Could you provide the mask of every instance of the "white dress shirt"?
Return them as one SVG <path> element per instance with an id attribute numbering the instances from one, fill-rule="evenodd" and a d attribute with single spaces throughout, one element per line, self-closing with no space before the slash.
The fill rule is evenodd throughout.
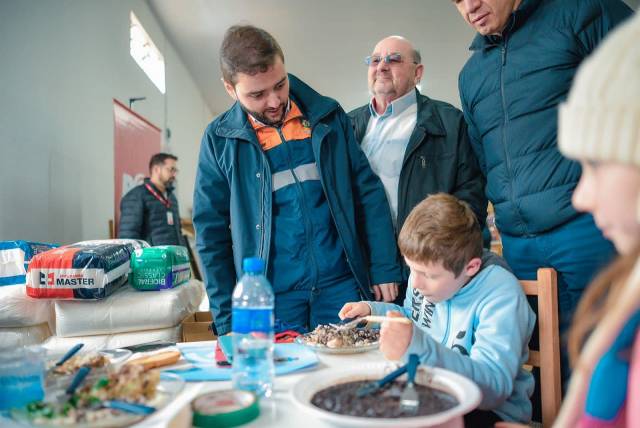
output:
<path id="1" fill-rule="evenodd" d="M 369 105 L 371 116 L 361 146 L 373 170 L 382 181 L 390 207 L 394 226 L 396 228 L 398 207 L 398 189 L 400 174 L 405 153 L 410 137 L 416 125 L 417 119 L 417 98 L 415 90 L 411 90 L 406 94 L 390 103 L 383 114 L 378 114 L 373 107 L 373 98 Z"/>

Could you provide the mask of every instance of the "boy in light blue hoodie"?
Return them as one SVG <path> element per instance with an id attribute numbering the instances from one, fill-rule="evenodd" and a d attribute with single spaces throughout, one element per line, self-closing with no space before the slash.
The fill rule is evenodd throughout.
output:
<path id="1" fill-rule="evenodd" d="M 531 420 L 531 397 L 534 387 L 533 375 L 522 368 L 528 357 L 528 343 L 534 327 L 535 318 L 519 283 L 512 273 L 500 266 L 482 264 L 482 232 L 473 212 L 467 204 L 450 195 L 441 193 L 428 197 L 414 208 L 404 224 L 398 239 L 399 247 L 411 271 L 404 306 L 378 302 L 353 302 L 345 304 L 339 314 L 341 318 L 353 318 L 368 315 L 406 316 L 413 320 L 412 324 L 384 322 L 381 329 L 380 350 L 387 359 L 396 360 L 407 357 L 411 353 L 420 353 L 422 363 L 451 370 L 472 379 L 482 390 L 483 398 L 477 410 L 465 416 L 466 427 L 491 426 L 499 420 L 527 423 Z"/>

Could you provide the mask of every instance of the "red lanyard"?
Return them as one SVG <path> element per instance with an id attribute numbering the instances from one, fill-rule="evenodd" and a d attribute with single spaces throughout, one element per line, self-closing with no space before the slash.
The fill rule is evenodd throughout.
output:
<path id="1" fill-rule="evenodd" d="M 150 193 L 158 200 L 168 209 L 172 208 L 171 207 L 171 201 L 165 198 L 157 192 L 147 183 L 145 183 L 145 186 Z"/>

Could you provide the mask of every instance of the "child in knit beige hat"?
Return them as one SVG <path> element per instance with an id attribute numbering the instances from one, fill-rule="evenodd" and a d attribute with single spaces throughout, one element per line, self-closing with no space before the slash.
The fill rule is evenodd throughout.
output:
<path id="1" fill-rule="evenodd" d="M 597 226 L 613 242 L 621 257 L 588 288 L 576 312 L 570 336 L 569 349 L 574 365 L 569 389 L 554 427 L 640 427 L 640 253 L 640 16 L 636 15 L 613 32 L 579 70 L 566 103 L 559 110 L 559 147 L 565 156 L 579 160 L 583 167 L 583 174 L 573 197 L 573 204 L 579 210 L 593 213 Z"/>

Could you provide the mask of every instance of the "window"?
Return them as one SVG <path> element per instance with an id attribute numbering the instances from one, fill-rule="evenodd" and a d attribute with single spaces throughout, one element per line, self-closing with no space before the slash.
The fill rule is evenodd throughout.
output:
<path id="1" fill-rule="evenodd" d="M 133 12 L 131 10 L 130 15 L 130 54 L 137 63 L 162 94 L 165 94 L 165 73 L 164 58 L 161 52 L 157 48 Z"/>

